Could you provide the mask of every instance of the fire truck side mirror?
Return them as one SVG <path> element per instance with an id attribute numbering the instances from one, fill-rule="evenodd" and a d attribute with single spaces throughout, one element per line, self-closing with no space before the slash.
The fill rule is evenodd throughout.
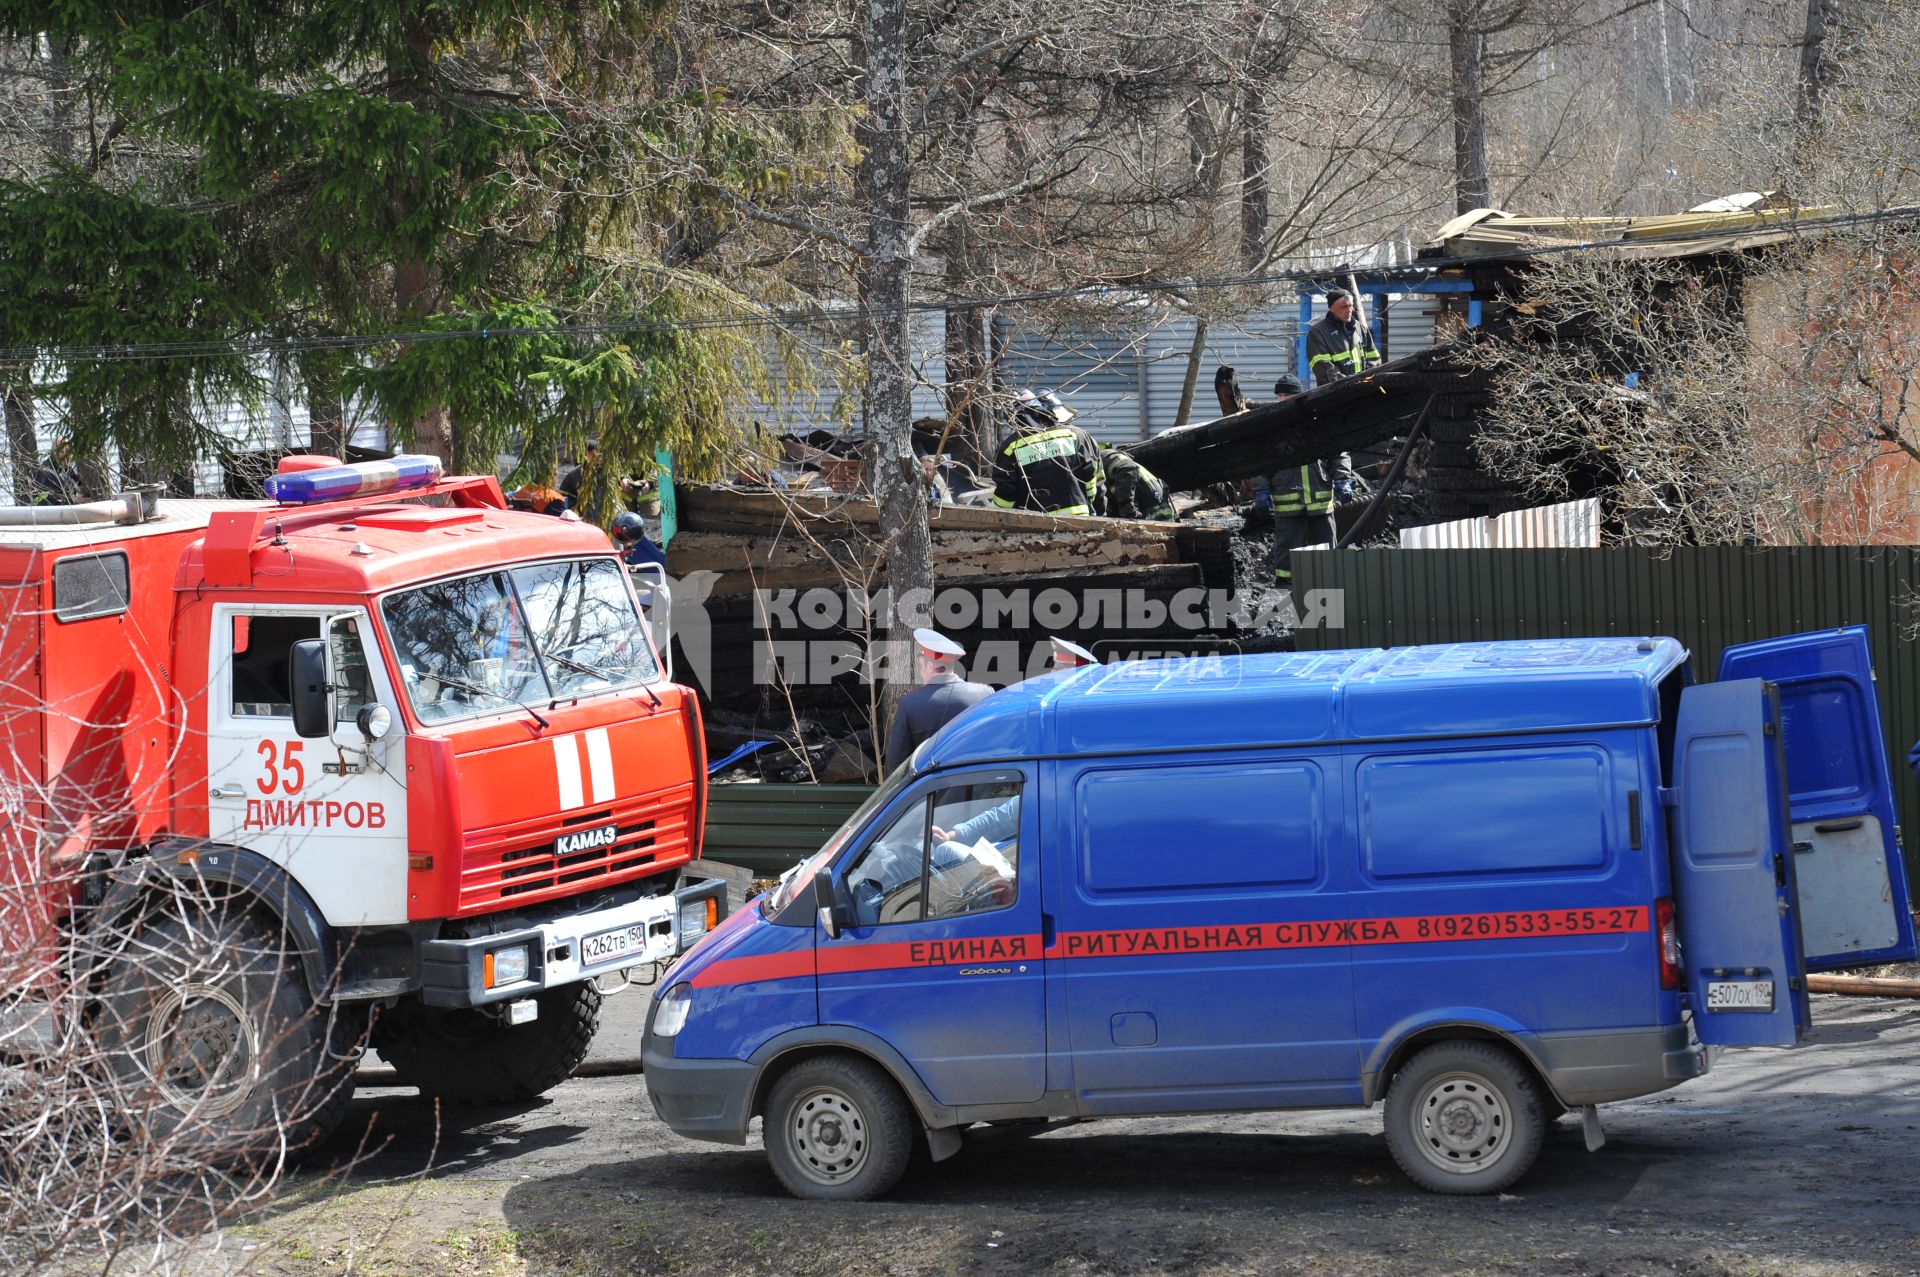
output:
<path id="1" fill-rule="evenodd" d="M 329 737 L 331 731 L 331 712 L 326 667 L 326 643 L 319 639 L 306 639 L 295 642 L 290 649 L 289 674 L 292 710 L 296 735 L 305 738 Z"/>

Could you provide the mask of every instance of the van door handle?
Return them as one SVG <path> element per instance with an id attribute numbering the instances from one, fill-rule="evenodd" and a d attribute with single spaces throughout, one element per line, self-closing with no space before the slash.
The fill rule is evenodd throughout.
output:
<path id="1" fill-rule="evenodd" d="M 212 788 L 209 792 L 210 797 L 218 799 L 232 799 L 244 797 L 245 790 L 243 786 L 236 784 L 234 785 L 223 785 Z"/>
<path id="2" fill-rule="evenodd" d="M 1836 820 L 1816 823 L 1813 830 L 1818 833 L 1832 833 L 1848 831 L 1860 828 L 1864 825 L 1864 818 L 1856 818 Z"/>
<path id="3" fill-rule="evenodd" d="M 1052 915 L 1043 912 L 1041 916 L 1041 939 L 1043 952 L 1052 947 L 1055 936 L 1055 923 Z"/>

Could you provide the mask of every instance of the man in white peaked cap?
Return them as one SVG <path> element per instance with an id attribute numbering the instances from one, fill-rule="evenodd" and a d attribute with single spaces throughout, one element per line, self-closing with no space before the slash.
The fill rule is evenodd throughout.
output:
<path id="1" fill-rule="evenodd" d="M 922 685 L 901 697 L 886 742 L 885 771 L 890 774 L 922 743 L 953 718 L 991 694 L 993 689 L 985 684 L 963 681 L 958 664 L 965 651 L 959 644 L 937 631 L 925 627 L 913 630 L 917 661 Z"/>
<path id="2" fill-rule="evenodd" d="M 1068 670 L 1099 663 L 1098 659 L 1087 649 L 1069 640 L 1056 636 L 1050 636 L 1052 671 Z"/>

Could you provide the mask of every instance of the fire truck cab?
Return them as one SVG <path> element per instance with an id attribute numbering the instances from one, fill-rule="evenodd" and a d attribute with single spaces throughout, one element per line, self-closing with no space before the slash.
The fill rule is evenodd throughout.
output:
<path id="1" fill-rule="evenodd" d="M 0 919 L 24 944 L 0 1038 L 80 1019 L 109 1041 L 123 1080 L 144 1081 L 173 1120 L 245 1143 L 265 1125 L 296 1146 L 321 1138 L 342 1113 L 357 1043 L 369 1038 L 405 1081 L 452 1100 L 526 1099 L 560 1082 L 584 1056 L 598 1020 L 599 979 L 673 957 L 724 912 L 724 884 L 679 873 L 698 856 L 705 790 L 701 721 L 693 693 L 668 681 L 628 579 L 604 534 L 589 524 L 509 510 L 493 477 L 441 479 L 437 460 L 415 456 L 345 467 L 331 458 L 290 457 L 269 484 L 270 501 L 161 501 L 139 492 L 102 504 L 0 511 L 0 883 Z M 109 962 L 77 970 L 74 939 L 93 929 L 138 938 Z M 220 916 L 179 919 L 151 906 L 185 882 Z"/>

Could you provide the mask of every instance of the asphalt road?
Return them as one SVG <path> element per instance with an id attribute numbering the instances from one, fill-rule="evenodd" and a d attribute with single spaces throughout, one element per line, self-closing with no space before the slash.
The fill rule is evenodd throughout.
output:
<path id="1" fill-rule="evenodd" d="M 364 1090 L 333 1149 L 344 1154 L 371 1120 L 377 1150 L 351 1173 L 363 1183 L 419 1176 L 505 1185 L 500 1210 L 526 1242 L 529 1270 L 635 1272 L 1427 1272 L 1920 1273 L 1920 1002 L 1816 996 L 1814 1034 L 1799 1048 L 1726 1052 L 1710 1076 L 1653 1097 L 1603 1107 L 1608 1146 L 1588 1154 L 1575 1121 L 1558 1123 L 1533 1171 L 1501 1199 L 1450 1199 L 1420 1193 L 1399 1173 L 1385 1147 L 1378 1110 L 1094 1122 L 1027 1137 L 989 1131 L 948 1163 L 915 1169 L 889 1202 L 845 1206 L 795 1202 L 781 1194 L 755 1138 L 745 1149 L 681 1141 L 653 1117 L 640 1076 L 572 1080 L 532 1105 L 436 1113 L 409 1090 Z M 597 1056 L 636 1055 L 645 990 L 611 999 Z"/>

